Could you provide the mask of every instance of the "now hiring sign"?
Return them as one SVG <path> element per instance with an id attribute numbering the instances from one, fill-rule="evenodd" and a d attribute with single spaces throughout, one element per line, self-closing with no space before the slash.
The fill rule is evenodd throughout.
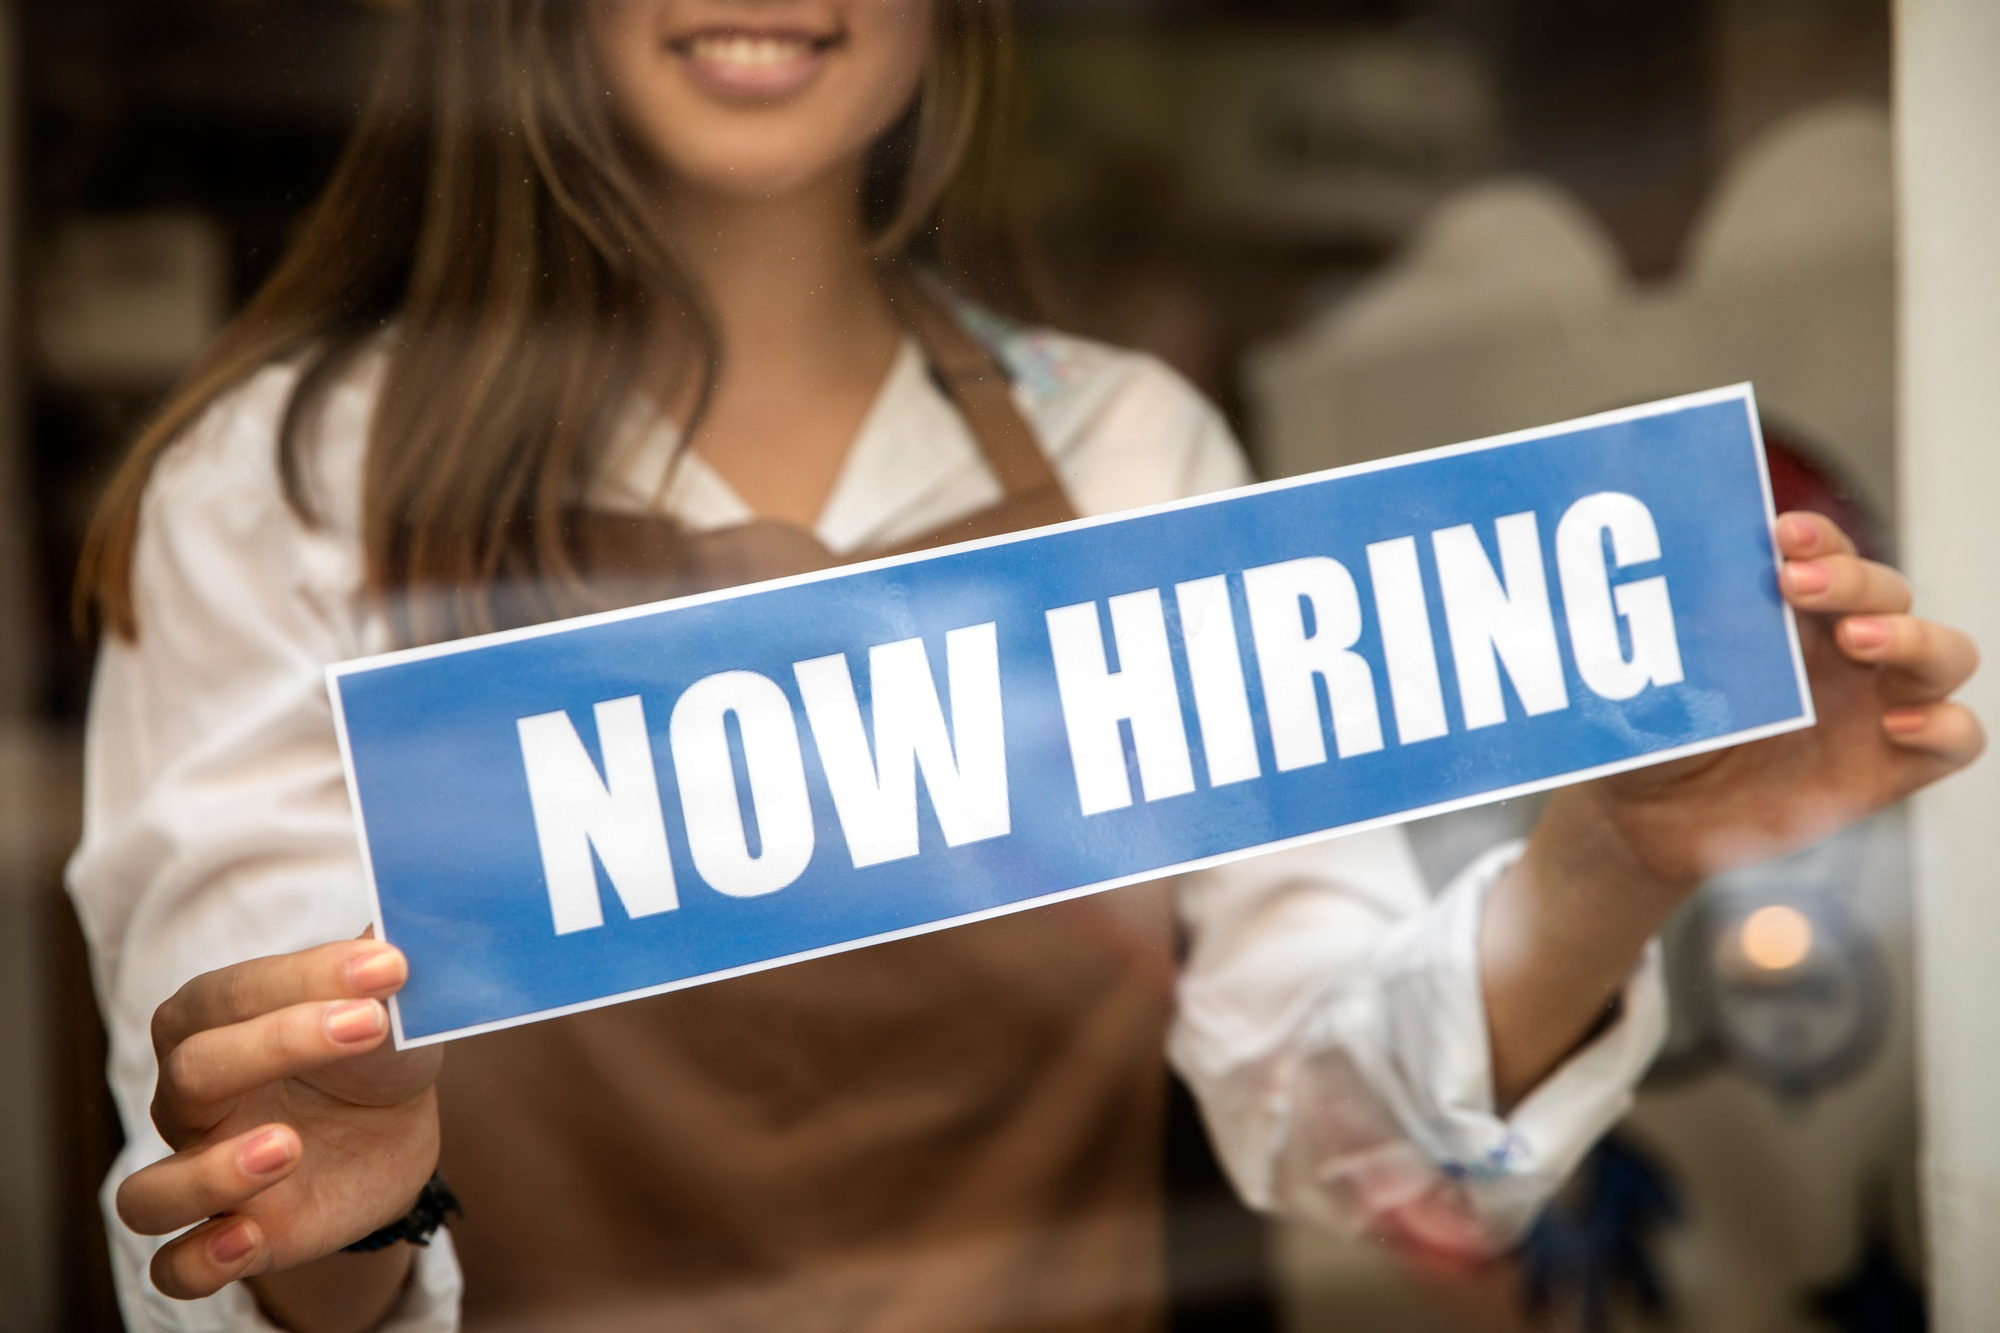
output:
<path id="1" fill-rule="evenodd" d="M 399 1042 L 422 1044 L 781 965 L 1351 831 L 1532 791 L 1812 725 L 1795 624 L 1777 591 L 1771 504 L 1752 394 L 1741 386 L 1506 437 L 918 555 L 339 664 L 328 675 L 381 935 L 410 955 L 411 981 L 394 1006 Z"/>

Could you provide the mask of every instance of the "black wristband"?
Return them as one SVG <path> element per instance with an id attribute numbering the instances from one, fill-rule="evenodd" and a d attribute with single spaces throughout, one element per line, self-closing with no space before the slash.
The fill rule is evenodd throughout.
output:
<path id="1" fill-rule="evenodd" d="M 381 1250 L 400 1241 L 427 1248 L 433 1234 L 444 1224 L 448 1215 L 462 1215 L 462 1206 L 439 1174 L 434 1173 L 421 1191 L 411 1210 L 402 1217 L 344 1248 L 343 1253 L 366 1253 Z"/>

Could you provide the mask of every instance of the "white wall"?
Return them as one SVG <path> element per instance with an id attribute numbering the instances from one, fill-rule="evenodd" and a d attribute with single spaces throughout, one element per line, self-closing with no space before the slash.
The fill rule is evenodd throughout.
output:
<path id="1" fill-rule="evenodd" d="M 2000 379 L 2000 4 L 1993 0 L 1898 0 L 1897 78 L 1902 240 L 1902 396 L 1900 458 L 1906 556 L 1926 611 L 1970 629 L 1991 657 L 2000 656 L 2000 421 L 1993 406 Z M 1919 946 L 1927 1205 L 1936 1326 L 1944 1330 L 2000 1329 L 2000 986 L 1993 981 L 2000 956 L 2000 853 L 1991 831 L 2000 807 L 2000 763 L 1989 761 L 1930 792 L 1919 803 Z M 1992 728 L 2000 729 L 2000 663 L 1967 691 Z"/>

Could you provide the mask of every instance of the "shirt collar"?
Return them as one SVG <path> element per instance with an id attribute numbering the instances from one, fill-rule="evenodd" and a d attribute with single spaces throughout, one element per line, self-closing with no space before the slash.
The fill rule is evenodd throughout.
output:
<path id="1" fill-rule="evenodd" d="M 933 382 L 915 340 L 904 337 L 890 371 L 855 436 L 812 533 L 828 550 L 841 554 L 861 549 L 906 526 L 905 518 L 955 482 L 986 472 L 983 457 L 959 415 Z M 621 512 L 665 514 L 694 531 L 708 531 L 748 522 L 756 516 L 726 481 L 697 454 L 680 457 L 680 432 L 649 400 L 636 403 L 616 432 L 606 468 L 591 493 L 592 505 Z"/>

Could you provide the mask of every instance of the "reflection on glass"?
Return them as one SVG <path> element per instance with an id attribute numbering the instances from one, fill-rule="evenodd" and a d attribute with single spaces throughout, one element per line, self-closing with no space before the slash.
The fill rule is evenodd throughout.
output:
<path id="1" fill-rule="evenodd" d="M 309 711 L 316 657 L 715 585 L 965 534 L 970 520 L 1013 527 L 1224 484 L 1242 476 L 1229 438 L 1268 476 L 1388 455 L 1731 380 L 1755 379 L 1767 410 L 1781 502 L 1835 515 L 1875 555 L 1895 551 L 1886 5 L 1653 1 L 1556 5 L 1022 5 L 1020 161 L 959 196 L 979 227 L 927 227 L 899 203 L 937 145 L 940 118 L 904 117 L 900 92 L 872 108 L 889 129 L 863 168 L 873 256 L 917 259 L 936 278 L 972 353 L 1012 382 L 936 375 L 965 350 L 925 338 L 937 286 L 842 330 L 845 396 L 795 397 L 789 376 L 731 381 L 786 337 L 711 284 L 698 227 L 676 237 L 679 285 L 564 306 L 534 264 L 497 247 L 415 358 L 390 359 L 391 433 L 497 459 L 510 438 L 577 428 L 574 466 L 370 474 L 369 486 L 299 487 L 335 527 L 407 482 L 407 505 L 331 559 L 410 575 L 371 620 L 351 584 L 313 585 L 339 632 L 297 654 L 292 704 Z M 1389 1217 L 1445 1249 L 1459 1237 L 1424 1207 L 1404 1132 L 1330 1039 L 1308 1062 L 1258 1066 L 1272 1087 L 1317 1089 L 1325 1115 L 1275 1130 L 1243 1104 L 1197 1108 L 1160 1059 L 1177 977 L 1284 970 L 1227 945 L 1249 922 L 1353 906 L 1278 891 L 1275 879 L 1135 893 L 827 971 L 452 1052 L 444 1087 L 447 1164 L 469 1205 L 460 1225 L 475 1321 L 553 1292 L 551 1268 L 585 1273 L 606 1320 L 658 1316 L 804 1325 L 772 1310 L 807 1291 L 816 1318 L 893 1307 L 929 1328 L 1003 1305 L 1012 1318 L 1158 1317 L 1248 1327 L 1505 1327 L 1520 1316 L 1523 1262 L 1564 1312 L 1595 1290 L 1615 1312 L 1635 1308 L 1635 1272 L 1655 1274 L 1691 1328 L 1797 1307 L 1858 1274 L 1915 1300 L 1906 840 L 1894 815 L 1865 827 L 1842 858 L 1804 858 L 1764 880 L 1718 879 L 1666 937 L 1673 1033 L 1654 1080 L 1549 1217 L 1592 1218 L 1668 1182 L 1684 1209 L 1637 1208 L 1638 1267 L 1505 1259 L 1445 1277 L 1322 1226 L 1264 1222 L 1237 1204 L 1214 1144 L 1260 1204 L 1289 1200 L 1317 1223 Z M 546 12 L 550 33 L 592 7 L 94 0 L 15 13 L 19 84 L 9 92 L 25 155 L 9 208 L 22 274 L 20 458 L 29 491 L 0 521 L 5 698 L 1 942 L 48 1050 L 0 1050 L 0 1086 L 24 1091 L 0 1192 L 50 1238 L 18 1268 L 41 1327 L 88 1328 L 112 1319 L 96 1184 L 112 1169 L 117 1117 L 97 1083 L 93 998 L 106 1004 L 123 1061 L 113 1069 L 134 1144 L 149 1144 L 151 1006 L 198 970 L 191 956 L 124 988 L 102 969 L 124 926 L 93 914 L 87 866 L 84 926 L 100 953 L 94 998 L 56 865 L 80 807 L 80 726 L 93 652 L 63 622 L 87 518 L 126 449 L 216 334 L 265 283 L 302 227 L 391 45 L 450 12 L 470 36 L 419 63 L 425 98 L 499 29 L 496 15 Z M 243 766 L 188 836 L 239 840 L 210 862 L 235 876 L 296 876 L 246 954 L 351 935 L 351 867 L 249 845 L 285 816 L 343 837 L 337 780 Z M 696 6 L 680 59 L 715 95 L 769 97 L 817 61 L 827 16 L 863 28 L 918 14 L 918 5 Z M 385 279 L 338 322 L 301 333 L 269 319 L 236 326 L 245 362 L 332 352 L 327 403 L 348 401 L 382 342 L 423 323 Z M 1474 811 L 1412 832 L 1413 856 L 1377 848 L 1394 914 L 1437 910 L 1483 852 L 1527 830 L 1534 812 Z M 409 256 L 430 180 L 414 167 L 319 250 L 309 283 L 362 254 Z M 1109 400 L 1182 414 L 1179 455 L 1115 477 L 1108 454 L 1087 494 L 1074 477 L 1109 437 L 1085 419 Z M 1015 425 L 1080 451 L 1058 459 L 1069 493 L 996 484 Z M 531 336 L 469 376 L 479 351 L 470 315 L 511 293 Z M 959 453 L 929 481 L 854 464 L 948 435 Z M 166 692 L 192 700 L 249 651 L 210 627 L 189 630 L 212 657 Z M 1255 1166 L 1307 1142 L 1342 1160 L 1336 1188 Z M 852 451 L 805 449 L 761 466 L 727 441 L 782 442 L 804 420 Z M 476 201 L 487 219 L 556 226 L 557 191 Z M 470 123 L 480 152 L 548 170 L 504 119 Z M 1103 346 L 1138 347 L 1221 405 L 1224 424 L 1153 364 L 1139 370 Z M 937 33 L 972 35 L 999 6 L 940 4 Z M 679 22 L 682 5 L 602 4 L 605 23 Z M 462 275 L 490 236 L 461 230 L 432 254 Z M 571 79 L 564 114 L 590 111 L 610 82 Z M 663 135 L 688 129 L 678 105 L 632 111 Z M 504 542 L 483 524 L 499 496 L 521 498 Z M 958 1201 L 1034 1197 L 1002 1220 Z M 795 284 L 812 285 L 819 241 L 796 247 Z M 816 1147 L 800 1128 L 860 1106 Z M 278 583 L 285 557 L 262 551 L 248 573 Z M 209 581 L 224 609 L 243 609 L 242 584 Z M 610 345 L 627 358 L 609 376 L 585 370 Z"/>

